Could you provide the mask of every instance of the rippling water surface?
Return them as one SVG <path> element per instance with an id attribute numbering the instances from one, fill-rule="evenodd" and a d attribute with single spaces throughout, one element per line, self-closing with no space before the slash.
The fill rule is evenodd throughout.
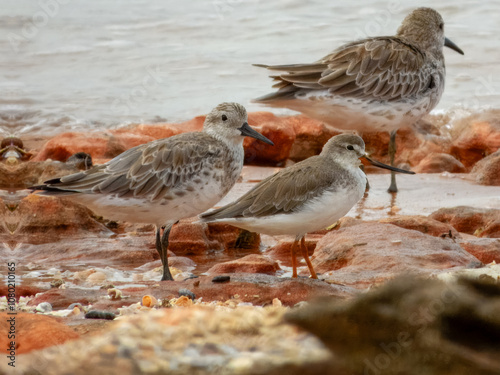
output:
<path id="1" fill-rule="evenodd" d="M 9 1 L 0 10 L 0 64 L 1 68 L 0 125 L 4 134 L 53 134 L 74 129 L 79 130 L 115 127 L 132 122 L 180 121 L 205 113 L 221 101 L 239 101 L 252 111 L 265 108 L 248 101 L 271 91 L 271 82 L 265 70 L 253 67 L 252 63 L 282 63 L 311 62 L 320 58 L 344 42 L 370 35 L 393 35 L 401 21 L 416 6 L 400 1 L 366 1 L 350 2 L 282 0 L 278 1 L 249 0 L 177 1 L 153 0 L 133 0 L 122 2 L 107 0 L 41 0 L 37 1 Z M 453 111 L 460 107 L 474 112 L 489 107 L 498 107 L 500 96 L 499 2 L 453 1 L 448 0 L 439 2 L 423 1 L 417 5 L 436 7 L 446 20 L 446 35 L 465 51 L 464 57 L 446 48 L 447 74 L 447 88 L 436 111 Z M 288 113 L 284 110 L 273 109 L 275 113 Z"/>

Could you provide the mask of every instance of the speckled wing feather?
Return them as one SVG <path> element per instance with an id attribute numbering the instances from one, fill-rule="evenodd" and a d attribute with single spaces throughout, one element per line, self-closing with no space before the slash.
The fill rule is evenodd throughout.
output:
<path id="1" fill-rule="evenodd" d="M 319 168 L 318 162 L 322 162 L 319 156 L 315 156 L 293 166 L 285 169 L 265 179 L 236 201 L 223 207 L 204 214 L 199 217 L 204 221 L 209 221 L 226 218 L 249 217 L 261 217 L 270 215 L 290 213 L 300 209 L 306 202 L 320 195 L 327 189 L 331 189 L 335 178 L 344 178 L 342 169 L 336 168 L 335 164 L 329 166 L 329 173 L 324 173 L 324 169 Z"/>
<path id="2" fill-rule="evenodd" d="M 209 159 L 217 156 L 224 151 L 217 147 L 215 140 L 208 135 L 201 133 L 186 133 L 171 138 L 163 139 L 130 149 L 105 164 L 83 172 L 48 181 L 44 185 L 33 187 L 33 189 L 45 190 L 49 195 L 72 192 L 77 193 L 98 193 L 114 195 L 121 197 L 149 197 L 151 201 L 160 199 L 164 196 L 173 188 L 181 186 L 198 177 Z"/>
<path id="3" fill-rule="evenodd" d="M 282 75 L 271 76 L 276 82 L 274 86 L 278 91 L 255 100 L 259 103 L 279 99 L 293 98 L 295 93 L 329 89 L 329 93 L 350 97 L 368 100 L 380 100 L 395 101 L 414 96 L 432 86 L 432 77 L 429 69 L 422 69 L 425 61 L 424 55 L 420 51 L 396 37 L 377 37 L 354 42 L 341 47 L 317 62 L 310 64 L 283 65 L 273 66 L 257 65 L 275 71 L 287 71 Z"/>

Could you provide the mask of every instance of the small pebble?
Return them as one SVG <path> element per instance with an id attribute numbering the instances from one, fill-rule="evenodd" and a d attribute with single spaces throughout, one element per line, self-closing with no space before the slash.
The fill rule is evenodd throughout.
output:
<path id="1" fill-rule="evenodd" d="M 51 312 L 52 310 L 52 305 L 48 302 L 43 302 L 37 305 L 35 310 L 38 312 L 46 313 L 47 312 Z"/>
<path id="2" fill-rule="evenodd" d="M 180 288 L 178 294 L 179 292 L 179 296 L 184 296 L 188 297 L 193 300 L 196 299 L 196 295 L 191 291 L 187 289 L 183 288 Z"/>
<path id="3" fill-rule="evenodd" d="M 212 280 L 212 282 L 216 283 L 220 283 L 229 282 L 230 280 L 230 276 L 224 275 L 218 275 L 220 276 L 215 276 Z"/>
<path id="4" fill-rule="evenodd" d="M 114 320 L 115 318 L 115 314 L 110 312 L 93 310 L 85 314 L 85 318 L 88 319 L 99 319 Z"/>
<path id="5" fill-rule="evenodd" d="M 56 279 L 52 280 L 50 284 L 51 288 L 58 288 L 65 283 L 65 281 L 61 279 Z"/>

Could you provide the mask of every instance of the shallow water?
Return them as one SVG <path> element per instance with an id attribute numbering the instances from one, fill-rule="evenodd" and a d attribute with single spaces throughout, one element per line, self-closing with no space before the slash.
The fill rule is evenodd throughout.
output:
<path id="1" fill-rule="evenodd" d="M 176 121 L 185 120 L 208 111 L 221 101 L 236 101 L 246 105 L 250 111 L 265 109 L 248 101 L 271 91 L 271 82 L 265 70 L 251 66 L 252 63 L 280 63 L 311 62 L 320 58 L 344 42 L 369 35 L 393 35 L 402 19 L 415 6 L 396 1 L 358 1 L 355 7 L 349 2 L 283 0 L 271 2 L 259 0 L 221 0 L 184 2 L 159 0 L 133 0 L 125 2 L 72 0 L 42 0 L 29 2 L 11 2 L 0 9 L 0 60 L 1 72 L 0 125 L 4 134 L 13 134 L 22 137 L 28 134 L 53 134 L 73 129 L 78 130 L 109 128 L 133 122 Z M 499 72 L 500 51 L 498 44 L 500 2 L 450 1 L 439 2 L 437 9 L 446 20 L 446 35 L 465 51 L 464 57 L 447 48 L 445 55 L 447 62 L 447 88 L 436 111 L 452 111 L 463 107 L 473 112 L 498 103 L 500 99 Z M 421 1 L 420 6 L 435 6 L 435 2 Z M 289 113 L 284 110 L 272 109 L 276 113 Z"/>

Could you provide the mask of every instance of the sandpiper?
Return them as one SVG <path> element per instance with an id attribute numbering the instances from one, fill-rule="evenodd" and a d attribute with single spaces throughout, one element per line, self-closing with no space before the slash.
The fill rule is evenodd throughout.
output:
<path id="1" fill-rule="evenodd" d="M 262 181 L 236 201 L 218 209 L 200 215 L 201 221 L 224 223 L 248 230 L 271 235 L 296 235 L 291 249 L 293 273 L 292 277 L 297 277 L 296 247 L 299 241 L 301 250 L 312 277 L 317 278 L 304 243 L 306 233 L 326 228 L 345 215 L 361 198 L 365 191 L 367 180 L 365 173 L 360 169 L 360 158 L 364 158 L 375 166 L 402 173 L 415 174 L 412 172 L 389 166 L 369 158 L 365 153 L 365 144 L 361 137 L 351 134 L 341 134 L 330 139 L 325 145 L 321 153 L 280 171 Z"/>
<path id="2" fill-rule="evenodd" d="M 43 190 L 39 194 L 65 196 L 85 205 L 98 214 L 107 218 L 137 223 L 151 223 L 156 225 L 156 247 L 163 265 L 163 273 L 162 280 L 173 280 L 168 265 L 167 251 L 169 234 L 173 225 L 180 219 L 195 216 L 207 210 L 224 197 L 236 182 L 242 169 L 244 157 L 243 140 L 246 135 L 272 145 L 271 141 L 250 127 L 247 122 L 247 112 L 242 105 L 235 103 L 221 103 L 207 115 L 202 132 L 183 133 L 172 137 L 158 140 L 129 149 L 103 165 L 96 166 L 86 171 L 46 181 L 43 185 L 31 187 L 32 190 Z"/>
<path id="3" fill-rule="evenodd" d="M 444 35 L 444 21 L 438 12 L 430 8 L 417 8 L 404 19 L 395 36 L 372 37 L 346 44 L 314 63 L 272 66 L 257 64 L 270 70 L 285 72 L 271 77 L 277 82 L 273 85 L 278 91 L 255 99 L 256 102 L 275 107 L 283 107 L 298 111 L 327 123 L 336 128 L 361 131 L 390 131 L 389 153 L 392 166 L 394 164 L 396 131 L 401 127 L 411 125 L 428 113 L 438 104 L 444 89 L 445 71 L 443 45 L 448 47 L 463 55 L 463 51 Z M 389 192 L 397 192 L 397 186 L 393 172 Z"/>

